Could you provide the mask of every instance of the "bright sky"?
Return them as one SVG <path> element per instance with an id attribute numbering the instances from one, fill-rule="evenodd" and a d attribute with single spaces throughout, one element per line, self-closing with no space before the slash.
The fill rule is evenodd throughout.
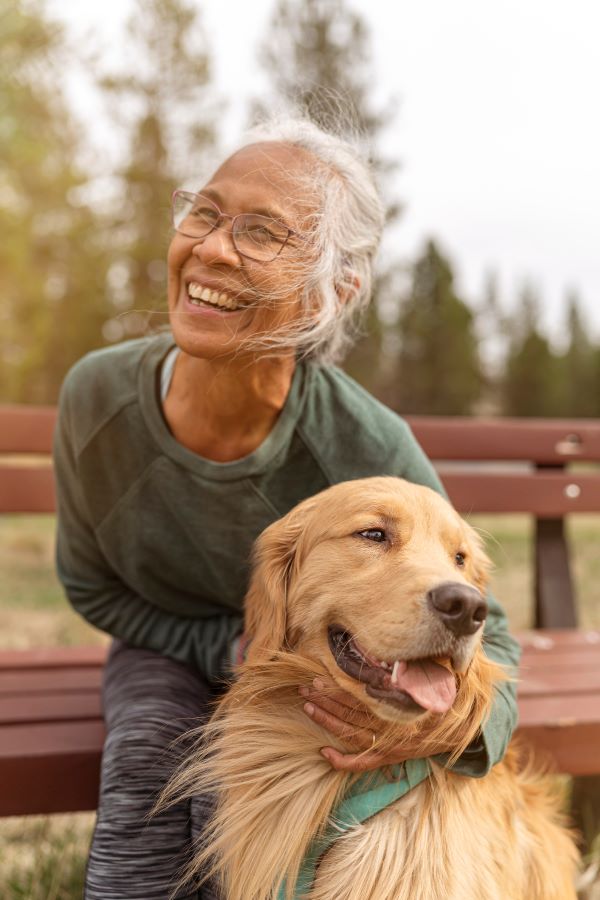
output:
<path id="1" fill-rule="evenodd" d="M 384 151 L 402 162 L 396 190 L 406 210 L 394 239 L 399 255 L 410 261 L 428 236 L 435 236 L 453 260 L 464 297 L 475 303 L 481 296 L 487 272 L 497 272 L 502 300 L 514 308 L 520 284 L 527 278 L 542 294 L 544 324 L 560 340 L 566 290 L 577 288 L 597 339 L 600 335 L 600 56 L 597 46 L 600 29 L 600 3 L 593 0 L 459 0 L 353 0 L 372 30 L 376 98 L 400 97 L 400 109 L 385 138 Z M 224 121 L 225 137 L 231 136 L 243 122 L 245 97 L 260 93 L 265 81 L 255 62 L 255 48 L 266 27 L 273 1 L 199 0 L 213 51 L 217 90 L 229 105 Z M 75 0 L 48 0 L 48 6 L 83 42 L 90 31 L 116 53 L 118 31 L 132 0 L 103 0 L 102 4 Z M 83 110 L 90 105 L 83 86 L 72 85 L 72 94 Z"/>

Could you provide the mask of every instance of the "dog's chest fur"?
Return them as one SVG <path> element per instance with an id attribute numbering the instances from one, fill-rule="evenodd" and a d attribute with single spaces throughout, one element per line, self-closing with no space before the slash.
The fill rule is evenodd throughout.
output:
<path id="1" fill-rule="evenodd" d="M 451 775 L 435 767 L 432 779 L 412 789 L 407 795 L 339 839 L 322 859 L 308 900 L 534 900 L 575 900 L 575 891 L 569 873 L 573 871 L 573 847 L 560 827 L 548 825 L 548 809 L 535 803 L 539 793 L 535 784 L 521 786 L 530 795 L 525 803 L 515 775 L 502 763 L 484 781 Z"/>

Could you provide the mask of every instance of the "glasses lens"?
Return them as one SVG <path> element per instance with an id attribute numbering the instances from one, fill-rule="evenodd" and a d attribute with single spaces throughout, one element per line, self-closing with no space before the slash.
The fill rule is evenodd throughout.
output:
<path id="1" fill-rule="evenodd" d="M 289 229 L 277 221 L 267 217 L 256 215 L 241 215 L 236 218 L 234 226 L 234 240 L 239 253 L 257 261 L 268 261 L 273 259 L 279 254 L 289 237 Z"/>
<path id="2" fill-rule="evenodd" d="M 219 211 L 208 199 L 198 195 L 179 191 L 174 194 L 172 206 L 173 212 L 173 223 L 176 229 L 187 236 L 196 237 L 206 236 L 215 226 L 219 218 Z"/>

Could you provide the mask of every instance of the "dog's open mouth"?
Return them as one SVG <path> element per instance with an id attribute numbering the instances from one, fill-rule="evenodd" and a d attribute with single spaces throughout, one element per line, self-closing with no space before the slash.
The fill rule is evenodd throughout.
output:
<path id="1" fill-rule="evenodd" d="M 427 712 L 444 713 L 452 706 L 456 696 L 456 678 L 449 660 L 428 658 L 409 660 L 380 661 L 370 655 L 358 645 L 356 640 L 340 626 L 334 625 L 328 628 L 329 645 L 338 666 L 349 676 L 365 684 L 367 693 L 374 698 L 382 700 L 406 712 L 421 713 Z"/>

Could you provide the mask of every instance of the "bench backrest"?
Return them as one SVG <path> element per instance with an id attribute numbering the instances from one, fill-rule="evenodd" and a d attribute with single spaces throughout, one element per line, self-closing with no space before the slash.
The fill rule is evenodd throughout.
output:
<path id="1" fill-rule="evenodd" d="M 56 408 L 50 407 L 0 405 L 0 513 L 54 512 L 55 506 L 55 497 L 53 476 L 51 464 L 52 437 L 56 419 Z"/>
<path id="2" fill-rule="evenodd" d="M 436 466 L 455 506 L 463 513 L 528 513 L 534 516 L 535 602 L 535 627 L 568 628 L 577 625 L 576 603 L 565 518 L 568 514 L 600 511 L 600 420 L 484 419 L 415 416 L 408 418 L 417 438 Z"/>
<path id="3" fill-rule="evenodd" d="M 535 517 L 535 560 L 536 626 L 560 628 L 575 626 L 577 618 L 569 549 L 564 527 L 565 515 L 600 510 L 600 420 L 487 419 L 412 416 L 408 420 L 417 438 L 438 469 L 452 502 L 461 513 L 528 513 Z M 0 512 L 52 512 L 56 506 L 50 456 L 56 411 L 53 407 L 0 406 Z"/>

